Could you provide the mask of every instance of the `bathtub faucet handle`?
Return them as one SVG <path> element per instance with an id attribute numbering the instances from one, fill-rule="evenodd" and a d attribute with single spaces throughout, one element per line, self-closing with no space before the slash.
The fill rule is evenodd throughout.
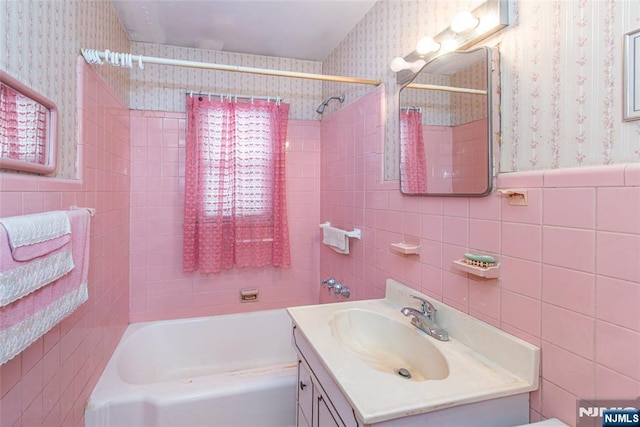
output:
<path id="1" fill-rule="evenodd" d="M 323 288 L 325 286 L 327 287 L 328 295 L 332 294 L 331 293 L 331 289 L 335 287 L 338 282 L 333 278 L 328 278 L 330 279 L 323 280 L 321 284 L 322 284 Z"/>
<path id="2" fill-rule="evenodd" d="M 333 278 L 328 278 L 330 279 L 323 280 L 322 283 L 323 286 L 328 286 L 329 288 L 333 287 L 334 284 L 335 286 L 336 280 Z"/>
<path id="3" fill-rule="evenodd" d="M 345 297 L 345 298 L 349 298 L 350 296 L 350 291 L 348 287 L 343 285 L 341 282 L 337 282 L 334 286 L 333 288 L 334 292 L 334 295 L 336 299 L 341 295 Z"/>
<path id="4" fill-rule="evenodd" d="M 338 298 L 339 295 L 341 295 L 346 298 L 349 298 L 350 296 L 350 290 L 347 286 L 343 286 L 339 289 L 336 289 L 334 293 L 335 293 L 335 297 Z"/>

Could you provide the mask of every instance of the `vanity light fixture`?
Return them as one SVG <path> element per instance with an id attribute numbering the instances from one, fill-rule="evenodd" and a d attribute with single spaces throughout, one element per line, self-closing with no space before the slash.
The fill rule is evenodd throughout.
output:
<path id="1" fill-rule="evenodd" d="M 396 72 L 396 73 L 400 71 L 409 69 L 409 63 L 406 61 L 401 57 L 395 57 L 391 62 L 390 67 L 392 71 Z"/>
<path id="2" fill-rule="evenodd" d="M 410 70 L 414 73 L 418 72 L 426 65 L 426 61 L 419 59 L 415 61 L 411 62 L 405 61 L 402 57 L 397 57 L 392 60 L 390 66 L 391 70 L 397 73 L 403 70 Z"/>
<path id="3" fill-rule="evenodd" d="M 417 73 L 426 65 L 426 61 L 421 59 L 414 61 L 409 68 L 412 72 Z"/>
<path id="4" fill-rule="evenodd" d="M 424 55 L 429 53 L 436 52 L 441 48 L 441 44 L 437 42 L 430 36 L 422 37 L 418 42 L 416 46 L 416 50 L 420 55 Z"/>
<path id="5" fill-rule="evenodd" d="M 465 11 L 466 12 L 461 12 L 455 15 L 453 18 L 450 26 L 451 30 L 457 34 L 465 33 L 472 30 L 478 26 L 480 22 L 480 19 L 474 16 L 471 12 Z"/>
<path id="6" fill-rule="evenodd" d="M 471 11 L 459 13 L 453 18 L 451 25 L 433 37 L 424 37 L 417 43 L 416 50 L 403 57 L 398 57 L 393 60 L 390 67 L 392 71 L 397 72 L 397 84 L 404 84 L 410 81 L 421 68 L 416 62 L 421 59 L 427 63 L 438 56 L 452 51 L 467 49 L 494 34 L 509 24 L 508 6 L 509 0 L 487 0 Z"/>

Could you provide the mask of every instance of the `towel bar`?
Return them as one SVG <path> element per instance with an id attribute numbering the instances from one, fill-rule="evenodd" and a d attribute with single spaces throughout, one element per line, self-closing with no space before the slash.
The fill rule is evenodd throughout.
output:
<path id="1" fill-rule="evenodd" d="M 351 231 L 346 231 L 345 234 L 346 236 L 354 238 L 361 239 L 361 230 L 357 228 L 353 228 L 355 229 Z M 330 227 L 332 223 L 328 222 L 319 225 L 320 228 Z"/>
<path id="2" fill-rule="evenodd" d="M 96 209 L 94 208 L 84 207 L 80 207 L 76 205 L 73 205 L 69 207 L 69 210 L 76 210 L 85 209 L 90 213 L 90 217 L 94 217 L 96 214 Z"/>

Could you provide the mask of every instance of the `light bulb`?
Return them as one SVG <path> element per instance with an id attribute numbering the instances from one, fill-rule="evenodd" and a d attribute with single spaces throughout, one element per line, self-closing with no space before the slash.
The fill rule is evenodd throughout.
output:
<path id="1" fill-rule="evenodd" d="M 446 38 L 442 43 L 440 51 L 442 53 L 447 53 L 456 50 L 458 46 L 458 44 L 455 38 Z"/>
<path id="2" fill-rule="evenodd" d="M 452 20 L 450 27 L 453 32 L 457 33 L 463 33 L 469 31 L 474 28 L 478 26 L 480 20 L 474 16 L 471 12 L 465 11 L 467 12 L 461 12 L 455 15 Z"/>
<path id="3" fill-rule="evenodd" d="M 420 55 L 424 55 L 433 52 L 437 52 L 440 48 L 440 43 L 436 42 L 432 37 L 426 36 L 419 40 L 416 46 L 416 50 Z"/>
<path id="4" fill-rule="evenodd" d="M 410 64 L 402 58 L 400 57 L 395 57 L 391 62 L 390 67 L 392 71 L 397 73 L 398 72 L 409 68 L 411 64 Z"/>
<path id="5" fill-rule="evenodd" d="M 417 73 L 426 65 L 426 61 L 421 59 L 418 60 L 414 62 L 410 65 L 410 69 L 413 73 Z"/>

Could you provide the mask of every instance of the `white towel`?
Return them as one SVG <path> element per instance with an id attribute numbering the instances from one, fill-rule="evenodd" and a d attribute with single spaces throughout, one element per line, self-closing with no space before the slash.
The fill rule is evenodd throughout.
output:
<path id="1" fill-rule="evenodd" d="M 38 244 L 60 238 L 71 233 L 71 227 L 68 215 L 63 211 L 52 211 L 43 213 L 0 218 L 0 223 L 6 230 L 11 251 L 13 252 L 22 247 Z M 69 239 L 64 241 L 60 240 L 60 244 L 53 248 L 46 248 L 49 250 L 57 249 L 67 243 Z M 42 253 L 37 256 L 45 254 Z"/>
<path id="2" fill-rule="evenodd" d="M 323 234 L 323 243 L 327 245 L 332 249 L 337 252 L 343 254 L 349 254 L 349 237 L 345 234 L 348 233 L 344 230 L 329 226 L 322 226 Z"/>
<path id="3" fill-rule="evenodd" d="M 74 267 L 71 245 L 68 245 L 52 254 L 28 262 L 20 263 L 10 260 L 4 260 L 0 264 L 0 307 L 3 307 L 25 296 L 58 279 L 71 271 Z M 15 268 L 5 271 L 3 269 L 4 261 L 10 261 L 8 264 Z M 7 253 L 0 248 L 0 254 Z M 0 239 L 0 244 L 3 244 L 2 239 Z"/>
<path id="4" fill-rule="evenodd" d="M 66 220 L 59 220 L 59 215 L 52 216 L 47 214 L 29 215 L 24 220 L 19 217 L 0 218 L 0 264 L 0 307 L 6 306 L 56 280 L 68 273 L 74 268 L 70 234 L 57 235 L 65 232 L 70 223 L 69 218 L 65 212 L 61 212 Z M 43 222 L 53 218 L 54 233 L 45 232 Z M 32 220 L 39 232 L 35 233 L 31 232 L 27 226 Z M 22 245 L 17 247 L 11 245 L 11 236 L 6 228 L 13 231 L 14 242 Z M 39 241 L 44 236 L 53 236 L 53 238 L 45 241 Z"/>

